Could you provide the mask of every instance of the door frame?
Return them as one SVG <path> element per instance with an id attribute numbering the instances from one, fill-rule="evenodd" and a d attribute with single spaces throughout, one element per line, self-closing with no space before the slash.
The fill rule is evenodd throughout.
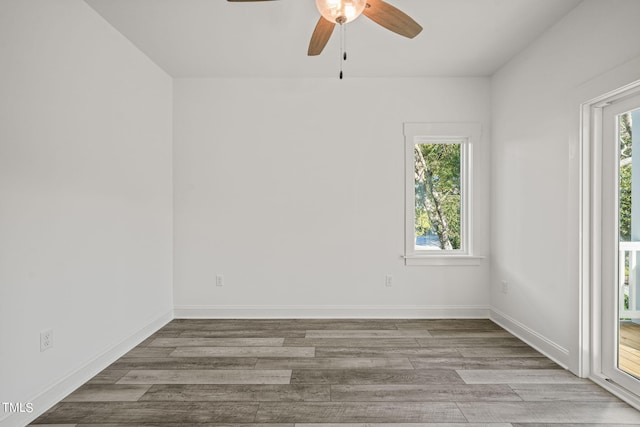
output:
<path id="1" fill-rule="evenodd" d="M 592 380 L 640 410 L 640 396 L 632 393 L 622 386 L 610 380 L 603 372 L 602 347 L 602 256 L 602 188 L 603 172 L 601 163 L 603 143 L 603 135 L 602 128 L 604 107 L 624 98 L 640 94 L 640 79 L 636 81 L 600 95 L 580 104 L 579 165 L 579 183 L 578 258 L 578 280 L 580 285 L 578 291 L 579 332 L 578 343 L 578 375 Z"/>
<path id="2" fill-rule="evenodd" d="M 601 208 L 602 212 L 602 256 L 601 260 L 602 274 L 602 283 L 607 283 L 606 287 L 602 287 L 601 304 L 601 328 L 608 333 L 601 333 L 601 371 L 607 379 L 624 387 L 640 396 L 640 381 L 635 379 L 619 367 L 620 283 L 620 270 L 619 203 L 619 165 L 620 159 L 618 137 L 619 139 L 618 116 L 626 112 L 640 109 L 640 92 L 631 90 L 624 93 L 622 98 L 618 97 L 607 102 L 602 108 L 602 164 L 611 166 L 602 166 L 603 199 Z M 616 281 L 610 281 L 615 277 Z"/>

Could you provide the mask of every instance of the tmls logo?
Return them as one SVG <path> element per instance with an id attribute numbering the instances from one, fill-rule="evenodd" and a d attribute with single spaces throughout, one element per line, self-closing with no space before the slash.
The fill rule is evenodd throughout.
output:
<path id="1" fill-rule="evenodd" d="M 5 413 L 32 413 L 34 409 L 32 403 L 19 403 L 5 402 L 1 402 L 1 404 Z"/>

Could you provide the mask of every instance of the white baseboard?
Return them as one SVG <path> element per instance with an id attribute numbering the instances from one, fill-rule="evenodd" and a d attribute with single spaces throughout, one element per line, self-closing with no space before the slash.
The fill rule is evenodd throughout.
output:
<path id="1" fill-rule="evenodd" d="M 136 331 L 120 342 L 114 344 L 87 362 L 82 366 L 65 376 L 29 401 L 35 410 L 31 413 L 13 413 L 0 420 L 0 427 L 21 427 L 27 425 L 45 412 L 55 404 L 86 382 L 152 334 L 161 328 L 173 319 L 173 312 L 167 312 L 157 317 L 142 328 Z"/>
<path id="2" fill-rule="evenodd" d="M 490 308 L 490 319 L 538 351 L 557 363 L 564 368 L 568 370 L 569 360 L 569 351 L 556 343 L 502 312 L 494 308 Z"/>
<path id="3" fill-rule="evenodd" d="M 264 318 L 410 318 L 489 318 L 489 306 L 472 305 L 468 306 L 369 306 L 362 305 L 348 306 L 315 305 L 299 306 L 270 306 L 248 305 L 180 305 L 174 307 L 174 318 L 235 318 L 239 319 Z"/>

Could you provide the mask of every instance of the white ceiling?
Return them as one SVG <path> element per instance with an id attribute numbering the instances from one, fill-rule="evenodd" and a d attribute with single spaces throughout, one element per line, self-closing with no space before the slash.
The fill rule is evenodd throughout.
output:
<path id="1" fill-rule="evenodd" d="M 319 16 L 313 0 L 288 0 L 248 3 L 230 3 L 224 0 L 84 0 L 161 67 L 174 77 L 324 77 L 337 76 L 339 65 L 339 34 L 337 28 L 322 55 L 313 58 L 306 55 L 309 40 Z M 423 32 L 412 40 L 391 33 L 363 16 L 346 26 L 346 43 L 349 56 L 344 68 L 346 76 L 360 77 L 471 76 L 489 76 L 578 4 L 582 0 L 387 0 L 392 4 L 410 15 L 424 27 Z"/>

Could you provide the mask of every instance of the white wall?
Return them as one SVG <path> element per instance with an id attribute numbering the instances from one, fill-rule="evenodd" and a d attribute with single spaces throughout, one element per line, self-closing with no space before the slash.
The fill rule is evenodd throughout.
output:
<path id="1" fill-rule="evenodd" d="M 487 313 L 489 267 L 486 261 L 479 267 L 406 267 L 401 257 L 404 246 L 404 153 L 403 122 L 480 122 L 489 133 L 489 79 L 349 79 L 179 79 L 174 82 L 174 207 L 175 211 L 174 298 L 178 316 L 296 316 L 463 315 L 467 313 Z M 477 254 L 487 256 L 489 249 L 488 138 L 477 143 L 475 222 Z M 224 274 L 225 287 L 215 287 L 215 273 Z M 384 288 L 385 274 L 393 274 L 394 287 Z"/>
<path id="2" fill-rule="evenodd" d="M 637 0 L 586 0 L 540 38 L 495 74 L 492 80 L 492 254 L 491 304 L 508 324 L 519 329 L 576 372 L 578 352 L 578 285 L 577 281 L 579 162 L 575 145 L 578 133 L 579 102 L 575 101 L 577 88 L 589 80 L 621 65 L 640 54 L 640 27 L 638 23 L 640 4 Z M 502 279 L 509 281 L 509 292 L 505 295 L 499 290 Z"/>
<path id="3" fill-rule="evenodd" d="M 41 412 L 49 401 L 40 392 L 62 393 L 62 383 L 72 386 L 97 365 L 90 362 L 150 326 L 169 318 L 172 305 L 172 176 L 171 172 L 172 80 L 80 0 L 2 0 L 0 7 L 0 402 L 34 402 L 35 412 Z M 49 327 L 54 331 L 54 348 L 42 353 L 39 348 L 39 332 Z M 5 422 L 19 424 L 18 416 L 12 416 Z M 7 416 L 0 408 L 0 421 Z"/>

